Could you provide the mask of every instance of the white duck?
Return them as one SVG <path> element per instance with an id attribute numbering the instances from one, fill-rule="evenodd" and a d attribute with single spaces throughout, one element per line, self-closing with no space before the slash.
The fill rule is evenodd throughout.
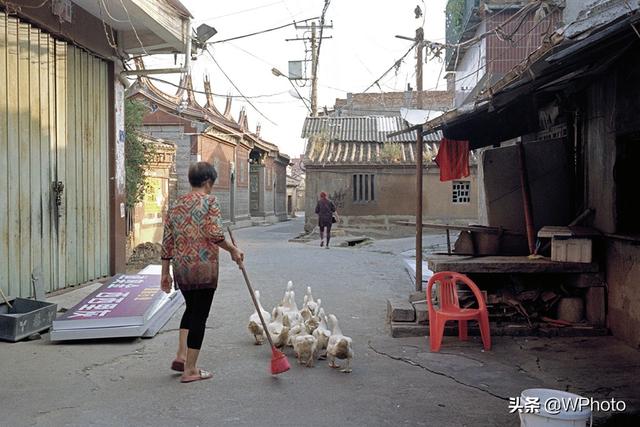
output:
<path id="1" fill-rule="evenodd" d="M 288 318 L 292 328 L 294 327 L 303 321 L 302 317 L 299 312 L 298 307 L 295 300 L 295 292 L 292 290 L 288 292 L 288 296 L 287 303 L 283 307 L 284 315 Z"/>
<path id="2" fill-rule="evenodd" d="M 257 310 L 250 316 L 248 327 L 249 331 L 254 337 L 256 346 L 263 344 L 265 336 L 264 335 L 264 329 L 260 320 Z M 260 292 L 256 289 L 254 293 L 259 308 L 264 320 L 267 325 L 271 322 L 271 316 L 262 306 L 260 302 Z"/>
<path id="3" fill-rule="evenodd" d="M 299 336 L 308 334 L 308 332 L 306 326 L 303 322 L 301 322 L 296 325 L 292 327 L 291 328 L 288 335 L 288 339 L 286 345 L 293 347 L 295 342 L 295 339 Z M 285 315 L 285 320 L 289 321 L 288 320 L 288 319 Z"/>
<path id="4" fill-rule="evenodd" d="M 321 300 L 319 297 L 316 301 L 316 307 L 314 311 L 313 309 L 313 314 L 314 316 L 318 316 L 321 308 Z"/>
<path id="5" fill-rule="evenodd" d="M 279 304 L 272 310 L 272 316 L 275 317 L 275 309 L 278 307 L 282 307 L 286 306 L 289 298 L 289 292 L 293 290 L 293 281 L 288 281 L 286 289 L 283 298 Z"/>
<path id="6" fill-rule="evenodd" d="M 295 354 L 298 359 L 299 364 L 309 367 L 313 367 L 314 363 L 317 358 L 317 339 L 305 331 L 305 332 L 297 336 L 294 341 L 293 346 Z"/>
<path id="7" fill-rule="evenodd" d="M 307 330 L 307 332 L 311 334 L 318 326 L 320 321 L 319 317 L 314 316 L 308 306 L 305 306 L 300 312 Z"/>
<path id="8" fill-rule="evenodd" d="M 317 346 L 319 354 L 321 359 L 326 359 L 326 351 L 331 333 L 328 327 L 327 323 L 327 319 L 325 314 L 324 309 L 321 308 L 319 314 L 320 322 L 317 328 L 312 333 L 314 337 L 316 337 L 318 343 Z"/>
<path id="9" fill-rule="evenodd" d="M 314 315 L 317 312 L 319 305 L 314 299 L 312 293 L 311 287 L 309 286 L 308 285 L 306 293 L 304 297 L 304 301 L 303 306 L 308 307 Z"/>
<path id="10" fill-rule="evenodd" d="M 333 368 L 341 368 L 335 362 L 335 358 L 347 361 L 341 372 L 346 373 L 352 372 L 351 366 L 351 362 L 354 354 L 352 348 L 352 339 L 343 335 L 339 327 L 337 317 L 332 314 L 328 316 L 328 326 L 330 327 L 331 333 L 327 347 L 327 355 L 329 362 L 329 366 Z"/>
<path id="11" fill-rule="evenodd" d="M 290 327 L 289 321 L 284 315 L 282 308 L 276 307 L 273 321 L 267 325 L 268 329 L 273 341 L 274 345 L 279 348 L 283 347 L 287 343 L 289 335 Z"/>

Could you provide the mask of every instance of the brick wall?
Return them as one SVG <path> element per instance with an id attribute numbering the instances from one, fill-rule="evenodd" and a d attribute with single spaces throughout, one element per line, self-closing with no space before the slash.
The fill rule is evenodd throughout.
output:
<path id="1" fill-rule="evenodd" d="M 505 74 L 522 61 L 542 44 L 542 37 L 554 31 L 562 18 L 561 10 L 556 9 L 553 14 L 539 22 L 534 22 L 534 12 L 528 14 L 513 36 L 511 41 L 499 39 L 496 35 L 492 35 L 487 38 L 487 70 L 491 76 L 501 76 Z M 517 17 L 505 25 L 503 24 L 515 14 L 516 10 L 501 11 L 487 16 L 487 31 L 495 30 L 499 25 L 504 25 L 503 29 L 508 35 L 516 29 L 523 16 Z"/>
<path id="2" fill-rule="evenodd" d="M 227 222 L 231 220 L 230 204 L 230 191 L 219 191 L 213 190 L 213 195 L 215 195 L 220 206 L 223 222 Z"/>
<path id="3" fill-rule="evenodd" d="M 190 186 L 188 180 L 188 169 L 190 164 L 195 161 L 195 157 L 191 153 L 191 137 L 185 134 L 183 125 L 145 125 L 142 130 L 150 136 L 175 142 L 177 146 L 176 151 L 176 188 L 178 196 L 186 193 L 190 191 Z"/>
<path id="4" fill-rule="evenodd" d="M 417 108 L 417 91 L 410 92 L 365 93 L 348 94 L 347 99 L 336 99 L 334 108 L 345 110 L 352 108 L 357 110 L 371 108 L 376 109 L 382 106 L 398 110 L 402 107 L 411 108 Z M 452 104 L 452 93 L 444 90 L 440 91 L 422 91 L 424 109 L 443 110 L 447 110 L 451 108 Z"/>
<path id="5" fill-rule="evenodd" d="M 246 219 L 250 217 L 249 192 L 248 187 L 236 187 L 236 220 Z"/>
<path id="6" fill-rule="evenodd" d="M 249 155 L 249 151 L 243 147 L 239 146 L 236 150 L 236 186 L 240 188 L 248 188 L 249 184 L 249 165 L 248 161 Z"/>

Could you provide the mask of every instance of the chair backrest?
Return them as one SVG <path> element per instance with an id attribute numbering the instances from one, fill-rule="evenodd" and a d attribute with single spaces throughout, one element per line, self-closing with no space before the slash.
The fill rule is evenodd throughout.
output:
<path id="1" fill-rule="evenodd" d="M 450 308 L 455 308 L 459 309 L 459 304 L 456 283 L 461 282 L 468 286 L 474 295 L 481 310 L 486 310 L 486 304 L 481 292 L 475 283 L 466 275 L 454 272 L 438 272 L 431 277 L 427 285 L 426 298 L 428 303 L 429 311 L 436 311 L 433 306 L 432 295 L 433 286 L 437 283 L 441 284 L 438 288 L 439 294 L 439 299 L 438 299 L 440 310 Z"/>

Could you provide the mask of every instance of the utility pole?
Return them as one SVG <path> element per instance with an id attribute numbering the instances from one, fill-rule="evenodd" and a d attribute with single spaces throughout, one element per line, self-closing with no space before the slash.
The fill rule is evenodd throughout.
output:
<path id="1" fill-rule="evenodd" d="M 416 190 L 417 196 L 416 205 L 416 282 L 415 286 L 416 292 L 422 292 L 422 257 L 423 247 L 422 243 L 423 227 L 422 225 L 423 211 L 423 129 L 422 126 L 417 129 L 416 148 Z M 423 109 L 423 103 L 422 95 L 423 87 L 423 50 L 424 32 L 422 27 L 416 28 L 416 37 L 415 37 L 417 53 L 416 75 L 417 97 L 417 109 Z"/>
<path id="2" fill-rule="evenodd" d="M 311 99 L 311 117 L 317 117 L 317 64 L 318 60 L 317 55 L 316 27 L 316 22 L 312 22 L 311 37 L 311 45 L 312 67 L 312 76 Z"/>
<path id="3" fill-rule="evenodd" d="M 321 40 L 333 38 L 330 36 L 324 37 L 319 37 L 317 33 L 320 30 L 333 28 L 333 24 L 325 25 L 319 25 L 314 21 L 309 25 L 295 25 L 296 29 L 310 30 L 310 34 L 305 37 L 290 39 L 284 39 L 287 41 L 308 41 L 311 45 L 311 78 L 299 79 L 302 80 L 311 80 L 311 102 L 310 108 L 312 117 L 317 117 L 318 109 L 317 103 L 318 95 L 318 65 L 319 59 L 318 50 Z"/>

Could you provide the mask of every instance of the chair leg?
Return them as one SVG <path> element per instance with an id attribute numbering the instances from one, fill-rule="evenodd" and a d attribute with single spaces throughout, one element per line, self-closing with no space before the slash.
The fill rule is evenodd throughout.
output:
<path id="1" fill-rule="evenodd" d="M 433 323 L 433 329 L 430 328 L 430 347 L 432 352 L 439 352 L 440 350 L 443 337 L 446 320 L 437 317 Z M 430 320 L 430 326 L 431 324 L 431 318 Z"/>
<path id="2" fill-rule="evenodd" d="M 483 348 L 487 351 L 491 349 L 491 345 L 490 326 L 489 322 L 488 313 L 484 312 L 485 313 L 481 313 L 479 321 L 480 327 L 481 336 L 483 344 Z"/>
<path id="3" fill-rule="evenodd" d="M 468 334 L 467 321 L 465 320 L 459 320 L 458 323 L 459 336 L 459 340 L 463 341 L 467 341 L 468 339 Z"/>

